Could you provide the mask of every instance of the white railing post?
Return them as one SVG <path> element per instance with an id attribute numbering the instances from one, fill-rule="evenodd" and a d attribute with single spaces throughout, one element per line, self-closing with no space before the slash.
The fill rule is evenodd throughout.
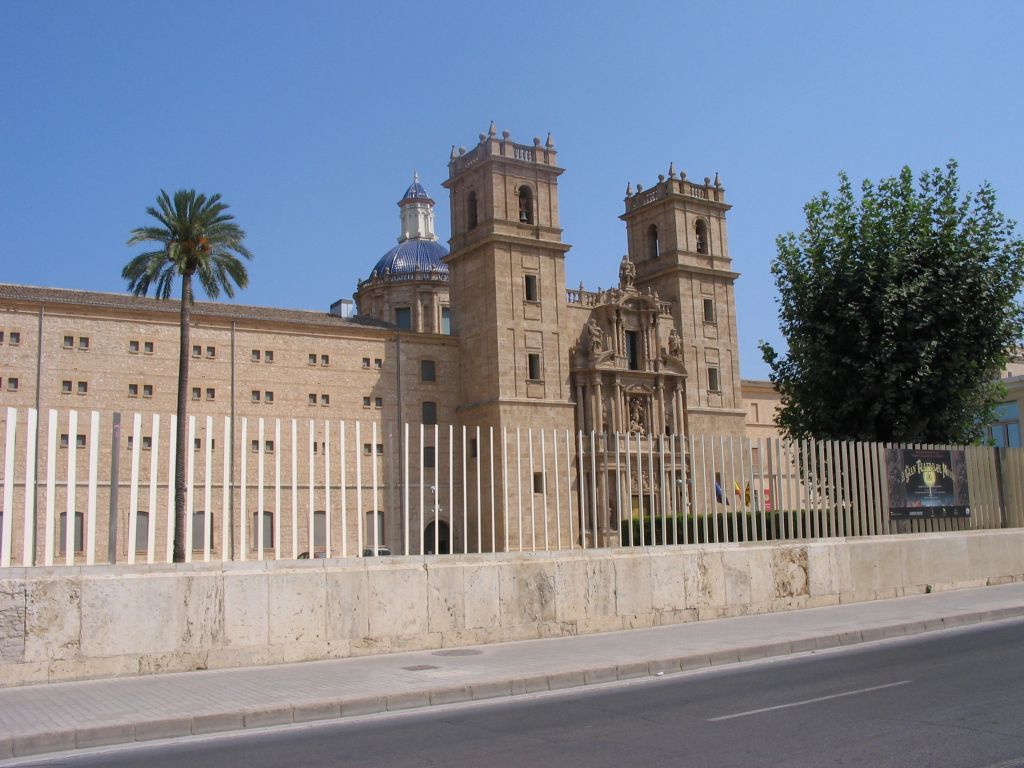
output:
<path id="1" fill-rule="evenodd" d="M 221 558 L 222 562 L 227 562 L 233 558 L 231 543 L 232 525 L 231 488 L 231 470 L 233 459 L 231 447 L 232 421 L 231 416 L 224 416 L 223 433 L 222 467 Z M 156 433 L 156 420 L 153 427 Z M 154 450 L 155 448 L 156 440 L 154 436 Z"/>
<path id="2" fill-rule="evenodd" d="M 206 419 L 205 430 L 205 456 L 204 479 L 204 514 L 203 523 L 204 531 L 203 535 L 204 543 L 203 553 L 205 562 L 210 562 L 212 547 L 212 451 L 213 417 L 208 415 Z"/>
<path id="3" fill-rule="evenodd" d="M 89 438 L 89 464 L 86 533 L 87 540 L 86 553 L 86 565 L 95 564 L 95 554 L 99 450 L 100 416 L 99 411 L 92 411 Z M 148 563 L 153 561 L 155 526 L 156 482 L 153 478 L 151 487 L 150 518 L 148 552 Z M 154 444 L 154 458 L 151 469 L 151 476 L 156 477 L 156 463 L 155 459 L 156 449 Z M 31 486 L 26 482 L 26 495 Z M 154 414 L 154 423 L 158 423 L 158 417 Z M 26 526 L 30 525 L 26 519 Z"/>
<path id="4" fill-rule="evenodd" d="M 58 415 L 56 409 L 49 409 L 48 414 L 47 447 L 47 466 L 45 512 L 45 522 L 44 565 L 50 567 L 54 565 L 54 549 L 56 488 L 56 447 L 58 423 Z"/>
<path id="5" fill-rule="evenodd" d="M 67 468 L 66 491 L 66 501 L 65 550 L 65 565 L 74 565 L 74 550 L 76 519 L 75 509 L 76 504 L 77 437 L 77 410 L 69 411 Z"/>
<path id="6" fill-rule="evenodd" d="M 343 419 L 340 423 L 339 446 L 340 467 L 339 476 L 341 515 L 341 549 L 343 558 L 348 557 L 347 546 L 348 532 L 347 507 L 346 435 L 345 437 L 346 425 Z M 408 474 L 406 464 L 406 479 Z"/>
<path id="7" fill-rule="evenodd" d="M 176 523 L 175 510 L 175 489 L 176 481 L 175 476 L 176 458 L 177 418 L 175 414 L 170 417 L 169 430 L 167 512 L 167 529 L 165 547 L 165 563 L 173 563 L 173 543 Z"/>
<path id="8" fill-rule="evenodd" d="M 281 438 L 281 427 L 279 418 L 274 419 L 274 460 L 275 484 L 274 491 L 275 495 L 274 508 L 274 541 L 275 559 L 281 559 L 281 520 L 282 516 L 281 495 L 281 453 L 282 449 Z"/>
<path id="9" fill-rule="evenodd" d="M 130 471 L 129 506 L 127 545 L 127 561 L 130 565 L 135 563 L 136 555 L 137 524 L 138 512 L 139 469 L 141 445 L 141 413 L 135 413 L 133 418 L 131 464 Z"/>
<path id="10" fill-rule="evenodd" d="M 0 567 L 7 567 L 11 566 L 13 503 L 14 477 L 15 461 L 14 463 L 17 420 L 17 412 L 15 408 L 9 406 L 6 410 L 6 425 L 4 471 L 2 532 L 0 536 L 2 543 L 0 550 Z M 26 495 L 29 490 L 26 485 Z"/>
<path id="11" fill-rule="evenodd" d="M 36 528 L 35 512 L 37 495 L 36 482 L 36 458 L 38 411 L 31 407 L 27 412 L 25 463 L 26 471 L 25 491 L 23 512 L 24 518 L 23 553 L 22 564 L 26 566 L 36 566 L 35 548 Z"/>

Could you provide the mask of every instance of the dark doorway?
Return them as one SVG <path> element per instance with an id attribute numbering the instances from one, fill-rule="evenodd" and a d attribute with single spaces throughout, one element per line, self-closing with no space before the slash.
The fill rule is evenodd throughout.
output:
<path id="1" fill-rule="evenodd" d="M 425 527 L 423 538 L 423 554 L 450 554 L 450 540 L 449 527 L 447 523 L 443 521 L 439 521 L 437 525 L 437 552 L 434 551 L 435 543 L 435 523 L 431 522 Z"/>

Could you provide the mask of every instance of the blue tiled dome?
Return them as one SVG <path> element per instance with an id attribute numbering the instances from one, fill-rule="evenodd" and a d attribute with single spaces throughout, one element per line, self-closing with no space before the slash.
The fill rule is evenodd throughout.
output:
<path id="1" fill-rule="evenodd" d="M 372 271 L 382 277 L 387 269 L 391 275 L 416 272 L 428 272 L 433 269 L 440 273 L 448 274 L 448 267 L 442 261 L 449 253 L 447 248 L 437 241 L 421 239 L 410 239 L 401 243 L 390 250 L 378 261 Z"/>
<path id="2" fill-rule="evenodd" d="M 432 202 L 432 200 L 423 187 L 419 182 L 417 178 L 407 189 L 403 196 L 402 201 L 411 200 L 424 200 Z"/>

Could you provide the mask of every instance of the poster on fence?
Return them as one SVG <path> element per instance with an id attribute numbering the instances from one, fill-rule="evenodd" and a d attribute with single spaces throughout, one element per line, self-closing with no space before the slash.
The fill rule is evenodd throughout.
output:
<path id="1" fill-rule="evenodd" d="M 891 519 L 970 517 L 965 452 L 954 450 L 915 449 L 886 449 L 890 514 Z"/>

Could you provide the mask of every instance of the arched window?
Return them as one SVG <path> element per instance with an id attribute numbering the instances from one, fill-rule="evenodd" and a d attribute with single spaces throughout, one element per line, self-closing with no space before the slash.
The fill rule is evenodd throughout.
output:
<path id="1" fill-rule="evenodd" d="M 695 224 L 696 244 L 697 252 L 701 254 L 708 254 L 709 250 L 708 243 L 709 243 L 708 232 L 708 227 L 706 221 L 699 218 Z"/>
<path id="2" fill-rule="evenodd" d="M 148 551 L 149 513 L 145 511 L 137 511 L 136 525 L 135 548 L 137 552 L 144 552 Z"/>
<path id="3" fill-rule="evenodd" d="M 534 215 L 533 196 L 531 187 L 524 185 L 519 188 L 518 196 L 519 204 L 519 222 L 527 224 L 534 224 Z"/>
<path id="4" fill-rule="evenodd" d="M 651 224 L 648 228 L 647 233 L 647 253 L 649 259 L 655 259 L 659 257 L 660 253 L 660 249 L 658 229 L 655 224 Z"/>
<path id="5" fill-rule="evenodd" d="M 273 549 L 274 545 L 274 513 L 269 511 L 262 512 L 263 538 L 263 545 L 264 549 Z M 259 545 L 258 532 L 258 526 L 260 522 L 260 514 L 254 511 L 253 516 L 252 543 L 252 548 L 257 549 Z"/>
<path id="6" fill-rule="evenodd" d="M 75 552 L 80 552 L 84 550 L 83 538 L 84 515 L 80 512 L 74 512 L 74 519 L 73 546 Z M 64 554 L 66 550 L 67 518 L 67 513 L 63 511 L 60 515 L 59 546 L 59 553 Z"/>
<path id="7" fill-rule="evenodd" d="M 471 230 L 476 228 L 478 224 L 478 209 L 477 196 L 475 191 L 469 191 L 467 198 L 467 229 Z"/>

